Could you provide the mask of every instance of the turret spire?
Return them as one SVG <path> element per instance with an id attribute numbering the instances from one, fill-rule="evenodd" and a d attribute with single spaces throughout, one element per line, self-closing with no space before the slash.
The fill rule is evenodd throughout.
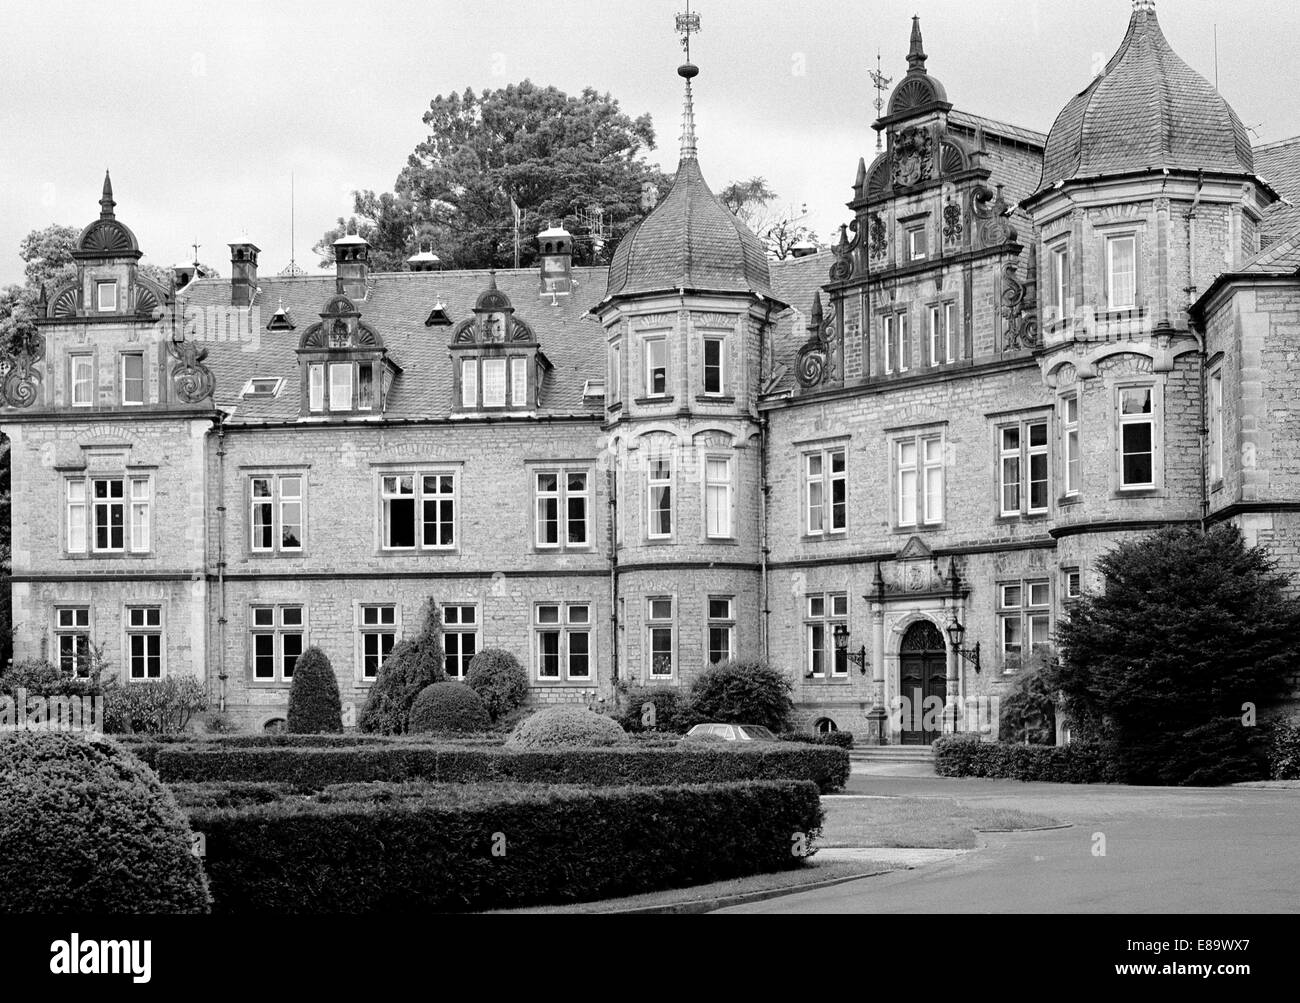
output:
<path id="1" fill-rule="evenodd" d="M 686 60 L 678 69 L 678 74 L 685 80 L 685 90 L 680 157 L 682 161 L 695 160 L 697 156 L 697 146 L 693 105 L 693 98 L 691 80 L 699 74 L 699 69 L 690 61 L 690 35 L 700 32 L 700 15 L 690 11 L 690 0 L 687 0 L 686 11 L 676 15 L 676 31 L 682 35 L 681 41 L 685 54 Z"/>
<path id="2" fill-rule="evenodd" d="M 909 72 L 926 72 L 925 63 L 928 57 L 924 51 L 920 21 L 919 15 L 914 15 L 910 43 L 909 53 L 907 59 L 909 66 Z"/>
<path id="3" fill-rule="evenodd" d="M 106 170 L 101 200 L 100 199 L 101 211 L 101 219 L 111 219 L 115 218 L 114 209 L 116 203 L 113 198 L 111 180 L 108 169 Z"/>

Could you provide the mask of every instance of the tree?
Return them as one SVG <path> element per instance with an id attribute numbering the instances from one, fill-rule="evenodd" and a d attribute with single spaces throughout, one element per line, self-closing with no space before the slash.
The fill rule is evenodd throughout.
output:
<path id="1" fill-rule="evenodd" d="M 445 657 L 442 645 L 442 619 L 436 602 L 431 598 L 428 603 L 425 618 L 419 633 L 412 639 L 402 641 L 395 645 L 381 666 L 358 720 L 359 730 L 384 734 L 402 734 L 407 732 L 412 705 L 421 691 L 428 686 L 446 680 L 444 665 Z"/>
<path id="2" fill-rule="evenodd" d="M 633 119 L 621 111 L 617 99 L 588 87 L 577 97 L 526 80 L 497 90 L 435 96 L 423 117 L 429 136 L 414 149 L 390 193 L 354 192 L 353 220 L 341 220 L 315 245 L 324 268 L 332 263 L 331 243 L 343 232 L 356 232 L 371 242 L 375 268 L 398 269 L 420 243 L 430 244 L 449 267 L 476 268 L 514 264 L 514 203 L 520 208 L 521 265 L 530 264 L 537 253 L 531 237 L 552 222 L 562 222 L 574 234 L 576 264 L 603 261 L 623 235 L 643 217 L 642 193 L 645 182 L 664 189 L 665 175 L 644 161 L 644 152 L 654 147 L 654 130 L 648 114 Z M 609 236 L 605 240 L 576 211 L 598 206 Z"/>
<path id="3" fill-rule="evenodd" d="M 783 209 L 774 207 L 780 196 L 768 185 L 765 178 L 756 176 L 744 181 L 734 181 L 722 190 L 719 197 L 725 206 L 758 237 L 764 242 L 771 257 L 781 260 L 788 258 L 796 247 L 807 243 L 822 248 L 816 233 L 801 222 L 807 216 L 805 207 L 787 206 Z"/>
<path id="4" fill-rule="evenodd" d="M 39 293 L 42 283 L 48 293 L 61 284 L 75 277 L 76 269 L 72 253 L 81 232 L 80 228 L 58 224 L 51 224 L 44 228 L 32 231 L 21 240 L 19 254 L 25 264 L 25 274 L 28 287 Z"/>
<path id="5" fill-rule="evenodd" d="M 1294 640 L 1300 629 L 1300 601 L 1289 596 L 1290 583 L 1261 548 L 1248 548 L 1236 527 L 1222 524 L 1203 533 L 1197 529 L 1170 528 L 1115 548 L 1098 561 L 1102 589 L 1073 602 L 1056 634 L 1063 664 L 1058 680 L 1065 713 L 1075 736 L 1108 742 L 1123 774 L 1133 783 L 1188 784 L 1222 783 L 1265 776 L 1262 728 L 1253 726 L 1287 691 L 1300 669 L 1300 651 Z"/>
<path id="6" fill-rule="evenodd" d="M 699 721 L 761 725 L 778 732 L 788 728 L 794 708 L 791 696 L 792 686 L 790 680 L 781 672 L 757 660 L 743 659 L 717 663 L 706 668 L 695 680 L 690 690 L 690 711 Z"/>

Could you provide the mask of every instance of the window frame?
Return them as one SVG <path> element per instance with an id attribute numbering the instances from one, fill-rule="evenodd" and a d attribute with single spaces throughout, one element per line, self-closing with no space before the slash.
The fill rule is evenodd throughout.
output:
<path id="1" fill-rule="evenodd" d="M 63 554 L 104 559 L 147 556 L 153 552 L 153 514 L 155 487 L 153 475 L 137 470 L 128 470 L 122 473 L 82 473 L 64 477 L 63 508 Z M 110 546 L 98 546 L 101 508 L 108 513 L 107 529 Z M 100 482 L 119 486 L 120 493 L 114 496 L 111 492 L 103 499 L 96 497 L 96 485 Z M 120 528 L 121 546 L 112 546 L 113 531 Z M 116 508 L 120 513 L 120 524 L 113 526 L 112 511 Z"/>
<path id="2" fill-rule="evenodd" d="M 461 469 L 454 467 L 430 466 L 381 469 L 376 472 L 375 488 L 377 501 L 378 539 L 380 554 L 459 553 L 461 536 L 459 525 L 461 513 Z M 391 502 L 408 500 L 412 501 L 413 545 L 394 546 L 390 542 L 392 535 Z M 446 521 L 441 518 L 441 504 L 449 501 L 452 506 L 450 543 L 426 543 L 425 535 L 427 521 L 425 514 L 427 504 L 433 502 L 439 505 L 438 518 L 434 521 L 439 527 Z M 452 490 L 447 496 L 440 489 L 431 495 L 425 493 L 426 478 L 452 477 Z M 410 477 L 413 491 L 408 495 L 400 491 L 401 480 Z M 390 479 L 396 481 L 400 490 L 396 493 L 386 492 L 385 482 Z"/>
<path id="3" fill-rule="evenodd" d="M 679 662 L 678 651 L 677 600 L 675 595 L 662 594 L 647 596 L 645 602 L 644 652 L 645 656 L 643 681 L 660 680 L 673 680 L 677 679 Z M 667 630 L 669 647 L 668 657 L 669 661 L 667 672 L 656 672 L 655 642 L 657 634 Z M 655 603 L 669 603 L 667 616 L 657 616 L 655 612 Z"/>
<path id="4" fill-rule="evenodd" d="M 54 663 L 61 673 L 67 671 L 72 678 L 88 678 L 93 660 L 92 642 L 94 623 L 91 603 L 55 603 L 52 612 L 52 635 L 54 639 Z M 73 643 L 68 655 L 71 660 L 70 670 L 65 670 L 65 657 L 63 649 L 64 638 L 73 638 Z M 66 626 L 62 622 L 64 612 L 73 614 L 72 623 Z M 81 638 L 85 643 L 78 645 L 75 638 Z M 84 618 L 77 615 L 84 614 Z"/>
<path id="5" fill-rule="evenodd" d="M 95 279 L 95 304 L 97 313 L 118 313 L 120 299 L 119 282 L 115 279 Z M 106 290 L 111 290 L 112 296 L 112 303 L 106 307 L 104 294 Z"/>
<path id="6" fill-rule="evenodd" d="M 671 397 L 670 368 L 670 354 L 667 333 L 643 336 L 643 358 L 645 369 L 644 391 L 647 399 L 663 400 Z M 663 369 L 663 389 L 659 391 L 654 390 L 654 374 L 657 369 Z M 661 366 L 654 365 L 652 355 L 656 349 L 662 349 L 663 356 Z"/>
<path id="7" fill-rule="evenodd" d="M 475 360 L 480 364 L 479 381 L 479 389 L 482 409 L 495 408 L 504 408 L 509 406 L 511 387 L 508 358 L 504 356 L 489 356 Z M 496 388 L 498 368 L 499 372 L 499 397 L 495 394 L 489 400 L 489 387 Z M 491 382 L 489 378 L 489 366 L 492 373 Z"/>
<path id="8" fill-rule="evenodd" d="M 883 367 L 884 375 L 901 375 L 911 371 L 912 351 L 909 313 L 905 310 L 891 310 L 881 314 L 882 323 Z"/>
<path id="9" fill-rule="evenodd" d="M 551 552 L 570 550 L 592 550 L 594 538 L 592 520 L 595 510 L 591 467 L 568 465 L 542 465 L 530 469 L 533 486 L 533 544 L 536 549 Z M 542 504 L 549 501 L 554 501 L 556 512 L 556 542 L 550 543 L 542 540 L 542 527 L 548 520 L 542 519 Z M 574 500 L 581 500 L 583 504 L 583 519 L 584 535 L 581 541 L 570 541 L 572 522 L 570 504 Z M 540 478 L 554 476 L 556 485 L 554 491 L 542 492 Z M 574 491 L 570 483 L 570 478 L 582 477 L 585 485 L 581 491 Z"/>
<path id="10" fill-rule="evenodd" d="M 358 685 L 370 686 L 377 678 L 379 671 L 391 650 L 395 647 L 402 635 L 401 604 L 395 601 L 361 601 L 354 603 L 355 677 Z M 371 636 L 378 638 L 374 675 L 367 675 L 367 661 L 373 656 L 367 651 L 368 640 Z M 374 622 L 367 623 L 368 610 L 375 610 Z M 391 611 L 392 615 L 388 622 L 384 622 L 384 610 Z M 385 649 L 384 637 L 392 638 Z"/>
<path id="11" fill-rule="evenodd" d="M 705 664 L 710 665 L 735 659 L 736 655 L 735 633 L 736 629 L 735 603 L 737 598 L 733 595 L 710 595 L 705 597 L 705 634 L 704 643 Z M 715 659 L 714 631 L 725 632 L 726 642 L 725 654 Z M 715 612 L 715 603 L 726 603 L 725 613 Z"/>
<path id="12" fill-rule="evenodd" d="M 946 517 L 946 471 L 944 435 L 943 431 L 921 431 L 892 437 L 892 469 L 894 488 L 894 527 L 901 530 L 934 529 L 942 526 Z M 937 507 L 937 517 L 931 518 L 930 504 L 935 494 L 931 489 L 930 474 L 938 471 Z M 909 472 L 914 480 L 910 505 L 907 500 L 904 488 Z M 913 463 L 904 463 L 904 451 L 907 447 L 913 449 Z M 933 457 L 930 450 L 932 446 L 936 448 Z"/>
<path id="13" fill-rule="evenodd" d="M 850 618 L 849 593 L 845 591 L 806 593 L 803 602 L 804 666 L 805 679 L 827 679 L 827 655 L 830 663 L 829 681 L 848 680 L 850 676 L 847 652 L 840 652 L 834 642 L 835 626 L 842 625 L 847 629 Z"/>
<path id="14" fill-rule="evenodd" d="M 167 678 L 165 611 L 160 603 L 129 603 L 124 607 L 123 624 L 123 664 L 128 682 L 157 681 Z M 142 676 L 135 673 L 134 638 L 146 638 L 145 672 Z M 158 637 L 158 675 L 148 675 L 148 662 L 151 657 L 147 650 L 147 640 L 151 637 Z M 135 613 L 146 613 L 145 623 L 137 624 L 132 622 Z M 157 613 L 157 624 L 148 624 L 147 618 L 148 613 Z"/>
<path id="15" fill-rule="evenodd" d="M 309 646 L 309 623 L 307 602 L 289 601 L 281 602 L 269 600 L 248 603 L 246 608 L 248 645 L 247 650 L 247 677 L 249 685 L 259 687 L 288 686 L 292 680 L 292 671 L 285 673 L 284 641 L 287 637 L 296 636 L 299 640 L 299 651 L 293 656 L 295 662 Z M 258 647 L 256 638 L 267 635 L 272 638 L 273 673 L 271 677 L 261 677 L 257 675 Z M 272 624 L 260 624 L 256 623 L 256 610 L 272 609 Z M 296 610 L 300 612 L 299 623 L 286 623 L 284 613 L 290 610 Z"/>
<path id="16" fill-rule="evenodd" d="M 1051 441 L 1052 423 L 1050 417 L 1043 413 L 1011 420 L 998 421 L 994 427 L 996 511 L 999 520 L 1049 517 L 1052 509 L 1051 486 L 1052 470 Z M 1014 461 L 1017 472 L 1015 487 L 1016 508 L 1008 507 L 1008 463 Z M 1034 484 L 1041 484 L 1043 503 L 1039 507 L 1033 504 Z M 1012 449 L 1007 446 L 1006 434 L 1014 430 L 1017 435 L 1017 446 Z M 1033 429 L 1042 426 L 1044 439 L 1038 443 L 1033 443 Z M 1034 476 L 1035 460 L 1041 460 L 1043 475 L 1040 479 Z"/>
<path id="17" fill-rule="evenodd" d="M 913 263 L 926 260 L 930 257 L 929 251 L 928 228 L 925 223 L 917 225 L 910 225 L 905 228 L 905 245 L 907 252 L 907 263 Z"/>
<path id="18" fill-rule="evenodd" d="M 69 354 L 70 406 L 75 408 L 88 407 L 93 407 L 95 402 L 95 361 L 93 352 L 74 352 Z M 78 388 L 82 386 L 86 387 L 86 399 L 78 400 Z M 85 365 L 85 377 L 78 379 L 78 368 L 81 363 Z"/>
<path id="19" fill-rule="evenodd" d="M 119 358 L 120 404 L 125 407 L 143 407 L 147 401 L 147 376 L 145 351 L 140 351 L 128 351 L 120 353 Z M 127 361 L 138 361 L 140 369 L 138 377 L 130 377 L 127 373 Z M 133 400 L 128 398 L 127 388 L 129 383 L 139 382 L 139 392 L 138 399 Z"/>
<path id="20" fill-rule="evenodd" d="M 309 413 L 318 414 L 324 414 L 326 407 L 326 365 L 322 363 L 309 363 L 308 368 L 308 407 Z"/>
<path id="21" fill-rule="evenodd" d="M 727 394 L 726 351 L 727 339 L 725 334 L 707 333 L 702 336 L 701 347 L 702 397 L 723 397 Z M 716 364 L 709 363 L 709 351 L 711 346 L 716 346 L 717 355 Z M 716 370 L 716 387 L 711 390 L 709 376 L 711 368 Z"/>
<path id="22" fill-rule="evenodd" d="M 1070 254 L 1069 238 L 1063 238 L 1048 244 L 1048 287 L 1051 298 L 1049 303 L 1056 308 L 1058 322 L 1066 320 L 1071 295 Z"/>
<path id="23" fill-rule="evenodd" d="M 710 540 L 735 540 L 734 506 L 735 502 L 735 459 L 732 455 L 706 454 L 703 459 L 704 521 L 705 539 Z M 726 477 L 721 480 L 714 478 L 714 464 L 724 465 Z M 714 532 L 714 515 L 717 511 L 725 521 L 718 532 Z M 715 501 L 720 494 L 722 500 L 720 508 Z"/>
<path id="24" fill-rule="evenodd" d="M 646 536 L 649 541 L 669 541 L 673 539 L 676 527 L 675 510 L 675 480 L 676 468 L 675 459 L 672 452 L 653 454 L 648 457 L 646 468 Z M 666 532 L 656 529 L 656 524 L 662 522 L 655 517 L 663 511 L 667 512 L 668 527 Z M 667 505 L 656 505 L 655 489 L 667 490 Z M 666 474 L 659 470 L 661 466 L 666 469 Z"/>
<path id="25" fill-rule="evenodd" d="M 847 464 L 848 458 L 848 442 L 805 451 L 802 455 L 801 468 L 801 494 L 804 537 L 823 539 L 846 536 L 848 532 L 849 493 Z M 821 525 L 813 528 L 813 510 L 820 511 Z M 835 501 L 835 486 L 842 483 L 842 502 Z M 813 473 L 811 467 L 814 459 L 819 461 L 820 469 L 818 474 Z M 813 496 L 815 486 L 822 500 L 814 507 Z M 837 455 L 842 460 L 842 469 L 836 473 L 834 466 Z M 841 521 L 836 525 L 836 511 L 840 509 Z"/>
<path id="26" fill-rule="evenodd" d="M 534 602 L 531 630 L 533 659 L 532 674 L 533 682 L 540 685 L 586 686 L 594 687 L 597 682 L 594 618 L 594 603 L 589 601 L 546 600 Z M 543 675 L 546 660 L 552 656 L 550 652 L 543 650 L 543 639 L 551 635 L 555 636 L 555 675 Z M 582 645 L 586 649 L 580 653 L 587 670 L 583 673 L 574 673 L 573 666 L 575 657 L 574 638 L 580 635 L 583 639 Z M 543 621 L 541 613 L 542 609 L 555 609 L 557 619 Z M 575 614 L 578 610 L 584 611 L 580 617 Z"/>
<path id="27" fill-rule="evenodd" d="M 1107 300 L 1107 307 L 1110 312 L 1120 312 L 1137 310 L 1140 296 L 1139 275 L 1139 240 L 1136 230 L 1105 235 L 1104 270 L 1104 284 Z M 1130 244 L 1132 248 L 1132 296 L 1129 302 L 1118 302 L 1116 293 L 1115 248 L 1124 243 Z"/>
<path id="28" fill-rule="evenodd" d="M 1208 390 L 1207 473 L 1212 491 L 1221 487 L 1225 479 L 1226 450 L 1225 445 L 1224 394 L 1223 366 L 1217 366 L 1208 375 L 1207 384 Z"/>
<path id="29" fill-rule="evenodd" d="M 1082 451 L 1081 428 L 1082 420 L 1081 395 L 1077 389 L 1060 395 L 1058 415 L 1062 456 L 1060 474 L 1062 478 L 1062 499 L 1076 499 L 1082 496 Z"/>
<path id="30" fill-rule="evenodd" d="M 463 682 L 467 676 L 470 662 L 481 650 L 481 622 L 480 607 L 477 602 L 452 601 L 441 604 L 446 672 L 449 678 Z M 466 636 L 472 638 L 472 653 L 466 659 L 463 640 Z M 447 638 L 456 635 L 455 653 L 450 650 Z M 470 620 L 465 619 L 466 610 L 471 613 Z M 453 672 L 453 662 L 457 665 Z"/>
<path id="31" fill-rule="evenodd" d="M 1115 454 L 1117 466 L 1117 492 L 1124 494 L 1158 491 L 1161 484 L 1162 453 L 1160 447 L 1162 432 L 1161 401 L 1157 383 L 1152 382 L 1118 383 L 1115 388 L 1114 408 L 1115 422 Z M 1146 424 L 1150 430 L 1150 453 L 1135 452 L 1131 454 L 1126 451 L 1125 429 Z M 1150 456 L 1151 476 L 1149 481 L 1129 483 L 1126 478 L 1126 456 L 1137 456 L 1146 455 Z M 1124 414 L 1125 391 L 1144 391 L 1148 394 L 1149 412 L 1134 414 Z"/>
<path id="32" fill-rule="evenodd" d="M 254 471 L 247 474 L 247 544 L 249 554 L 261 556 L 285 555 L 297 557 L 305 554 L 305 539 L 307 523 L 307 477 L 305 471 Z M 270 547 L 257 546 L 255 533 L 258 526 L 255 510 L 260 507 L 270 507 Z M 285 508 L 293 505 L 298 505 L 298 543 L 296 547 L 284 543 Z M 254 486 L 257 481 L 270 482 L 270 494 L 265 496 L 254 495 Z M 284 494 L 284 481 L 298 481 L 298 493 L 293 496 Z"/>
<path id="33" fill-rule="evenodd" d="M 1053 614 L 1051 577 L 1035 578 L 999 581 L 996 586 L 997 648 L 1001 661 L 1003 674 L 1012 674 L 1026 667 L 1026 653 L 1031 659 L 1039 648 L 1050 648 Z M 1018 639 L 1016 653 L 1008 652 L 1008 627 L 1014 625 Z M 1045 624 L 1044 642 L 1034 643 L 1035 625 L 1040 621 Z M 1044 602 L 1034 603 L 1035 588 L 1043 588 Z M 1014 604 L 1007 599 L 1010 589 L 1015 589 L 1017 600 Z"/>

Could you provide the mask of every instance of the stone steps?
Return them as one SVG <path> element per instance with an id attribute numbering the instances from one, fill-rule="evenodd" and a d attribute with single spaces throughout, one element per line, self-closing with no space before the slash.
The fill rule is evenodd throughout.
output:
<path id="1" fill-rule="evenodd" d="M 868 746 L 856 748 L 850 751 L 851 761 L 874 763 L 890 762 L 901 763 L 933 763 L 933 749 L 929 746 L 909 746 L 894 745 L 890 746 Z"/>

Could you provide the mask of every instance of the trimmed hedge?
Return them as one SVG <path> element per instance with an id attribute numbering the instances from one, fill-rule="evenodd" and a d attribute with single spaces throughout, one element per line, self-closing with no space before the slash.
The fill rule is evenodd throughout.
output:
<path id="1" fill-rule="evenodd" d="M 411 708 L 409 731 L 413 734 L 450 734 L 479 732 L 487 729 L 491 723 L 487 707 L 479 695 L 463 683 L 449 681 L 430 685 L 420 692 Z"/>
<path id="2" fill-rule="evenodd" d="M 1300 718 L 1278 719 L 1272 726 L 1269 738 L 1269 753 L 1270 775 L 1272 779 L 1279 780 L 1300 779 Z"/>
<path id="3" fill-rule="evenodd" d="M 624 698 L 622 708 L 614 717 L 629 734 L 651 732 L 684 734 L 699 719 L 692 710 L 688 694 L 675 686 L 661 685 L 635 686 L 629 689 Z M 654 704 L 653 729 L 647 725 L 647 704 Z"/>
<path id="4" fill-rule="evenodd" d="M 10 913 L 208 913 L 210 900 L 203 869 L 191 850 L 192 834 L 185 815 L 155 775 L 126 750 L 110 741 L 92 741 L 76 733 L 24 731 L 0 735 L 0 910 Z"/>
<path id="5" fill-rule="evenodd" d="M 341 698 L 334 670 L 328 657 L 319 647 L 313 646 L 306 649 L 298 658 L 295 664 L 289 694 L 287 718 L 287 731 L 292 734 L 342 733 Z"/>
<path id="6" fill-rule="evenodd" d="M 512 749 L 538 749 L 570 746 L 574 747 L 611 746 L 625 744 L 629 738 L 617 721 L 582 707 L 560 705 L 541 709 L 519 723 L 506 741 L 506 747 Z"/>
<path id="7" fill-rule="evenodd" d="M 804 859 L 794 853 L 798 833 L 810 844 L 821 828 L 822 813 L 814 784 L 786 781 L 667 787 L 626 787 L 589 791 L 571 787 L 521 789 L 463 788 L 385 802 L 344 800 L 328 804 L 302 799 L 253 807 L 194 811 L 191 823 L 206 836 L 206 865 L 217 913 L 348 913 L 458 911 L 591 900 L 800 867 Z"/>
<path id="8" fill-rule="evenodd" d="M 497 648 L 488 648 L 479 652 L 471 659 L 466 676 L 466 684 L 483 699 L 491 719 L 495 722 L 523 705 L 529 694 L 528 676 L 516 657 L 510 652 Z"/>
<path id="9" fill-rule="evenodd" d="M 937 740 L 933 745 L 936 775 L 948 777 L 977 777 L 1065 783 L 1109 783 L 1122 782 L 1113 758 L 1103 745 L 1076 742 L 1061 746 L 1048 746 L 984 742 L 972 737 L 949 737 Z"/>
<path id="10" fill-rule="evenodd" d="M 673 748 L 636 747 L 516 751 L 501 748 L 387 743 L 349 748 L 296 748 L 160 747 L 156 756 L 158 773 L 166 783 L 205 783 L 219 781 L 283 782 L 298 790 L 310 791 L 345 782 L 402 782 L 419 780 L 448 783 L 502 782 L 572 784 L 596 787 L 632 785 L 648 786 L 755 780 L 811 780 L 824 792 L 842 788 L 849 778 L 849 757 L 845 749 L 757 742 L 754 747 L 734 748 L 737 743 L 687 744 Z"/>
<path id="11" fill-rule="evenodd" d="M 797 742 L 808 744 L 832 746 L 851 750 L 854 746 L 854 736 L 852 732 L 842 731 L 816 734 L 805 732 L 789 732 L 778 735 L 778 738 L 784 741 Z"/>

